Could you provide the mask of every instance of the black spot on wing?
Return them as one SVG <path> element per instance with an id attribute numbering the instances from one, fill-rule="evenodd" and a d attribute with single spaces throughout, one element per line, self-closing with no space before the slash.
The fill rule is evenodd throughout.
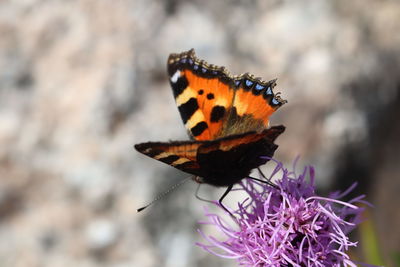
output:
<path id="1" fill-rule="evenodd" d="M 174 97 L 176 98 L 187 88 L 189 83 L 188 82 L 187 78 L 184 76 L 180 77 L 179 77 L 175 83 L 171 82 L 170 83 L 173 90 Z"/>
<path id="2" fill-rule="evenodd" d="M 211 112 L 211 119 L 210 117 L 211 122 L 217 122 L 222 119 L 224 115 L 226 110 L 225 109 L 223 106 L 214 106 Z"/>
<path id="3" fill-rule="evenodd" d="M 212 100 L 210 99 L 214 99 L 214 94 L 210 93 L 208 94 L 207 95 L 207 99 Z"/>
<path id="4" fill-rule="evenodd" d="M 208 126 L 206 122 L 203 121 L 198 123 L 193 127 L 191 128 L 191 132 L 195 137 L 201 135 L 204 131 L 205 130 L 209 127 Z"/>
<path id="5" fill-rule="evenodd" d="M 176 155 L 172 155 L 162 158 L 159 159 L 159 160 L 167 164 L 171 164 L 170 165 L 175 161 L 179 159 L 180 157 Z"/>
<path id="6" fill-rule="evenodd" d="M 184 124 L 185 124 L 196 111 L 199 107 L 196 98 L 190 98 L 187 102 L 179 106 L 178 109 L 180 113 Z"/>

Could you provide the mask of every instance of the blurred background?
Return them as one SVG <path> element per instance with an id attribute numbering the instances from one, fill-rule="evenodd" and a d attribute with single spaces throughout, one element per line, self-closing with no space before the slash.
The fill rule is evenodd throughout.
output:
<path id="1" fill-rule="evenodd" d="M 203 240 L 196 231 L 203 217 L 203 207 L 208 205 L 194 198 L 196 183 L 188 182 L 147 210 L 136 214 L 137 209 L 187 175 L 138 153 L 132 148 L 135 143 L 150 141 L 184 140 L 188 139 L 173 99 L 166 72 L 166 61 L 169 54 L 195 48 L 197 56 L 217 65 L 224 65 L 234 74 L 249 72 L 268 80 L 278 78 L 276 90 L 289 102 L 276 112 L 271 119 L 272 124 L 284 124 L 288 130 L 276 141 L 280 146 L 275 158 L 289 164 L 300 155 L 299 166 L 314 164 L 321 194 L 345 189 L 356 180 L 360 183 L 355 194 L 365 194 L 374 207 L 365 215 L 368 220 L 352 238 L 361 240 L 359 249 L 352 252 L 354 258 L 361 261 L 395 267 L 400 249 L 400 154 L 400 1 L 367 0 L 305 1 L 253 0 L 249 1 L 115 0 L 48 1 L 44 0 L 2 0 L 0 4 L 0 266 L 177 266 L 237 266 L 234 261 L 218 258 L 201 250 L 193 244 Z M 216 200 L 222 193 L 221 189 L 203 186 L 200 195 Z"/>

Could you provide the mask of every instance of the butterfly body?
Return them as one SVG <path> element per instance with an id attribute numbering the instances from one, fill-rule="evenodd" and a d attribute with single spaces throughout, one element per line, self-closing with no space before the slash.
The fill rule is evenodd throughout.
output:
<path id="1" fill-rule="evenodd" d="M 144 154 L 195 176 L 197 182 L 210 184 L 216 186 L 226 186 L 230 188 L 236 183 L 250 174 L 251 170 L 267 162 L 266 157 L 272 157 L 278 146 L 273 141 L 285 130 L 284 126 L 277 126 L 269 127 L 269 116 L 278 108 L 286 102 L 273 92 L 273 88 L 276 84 L 276 79 L 266 82 L 247 74 L 232 76 L 222 67 L 214 66 L 196 58 L 193 50 L 177 54 L 171 54 L 168 60 L 168 72 L 174 97 L 183 122 L 192 140 L 188 141 L 156 142 L 151 142 L 134 145 L 136 149 Z"/>

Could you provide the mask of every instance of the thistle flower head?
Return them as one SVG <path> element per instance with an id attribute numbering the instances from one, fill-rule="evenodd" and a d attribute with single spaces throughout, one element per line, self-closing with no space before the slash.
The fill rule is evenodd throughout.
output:
<path id="1" fill-rule="evenodd" d="M 353 189 L 355 185 L 342 194 L 336 193 L 328 198 L 320 197 L 315 194 L 314 177 L 314 168 L 306 167 L 303 172 L 299 175 L 284 168 L 281 163 L 277 163 L 276 169 L 272 172 L 271 177 L 280 174 L 281 178 L 276 181 L 277 186 L 273 187 L 247 178 L 239 186 L 250 196 L 239 204 L 237 209 L 231 212 L 235 215 L 234 228 L 219 215 L 205 211 L 209 221 L 203 223 L 212 225 L 222 232 L 226 239 L 221 241 L 200 231 L 208 244 L 198 244 L 199 246 L 215 255 L 227 258 L 235 258 L 240 265 L 254 266 L 357 266 L 350 259 L 347 252 L 350 247 L 354 247 L 358 244 L 349 240 L 348 234 L 359 221 L 361 209 L 352 203 L 362 202 L 363 195 L 349 202 L 337 200 Z M 305 180 L 308 175 L 310 180 Z"/>

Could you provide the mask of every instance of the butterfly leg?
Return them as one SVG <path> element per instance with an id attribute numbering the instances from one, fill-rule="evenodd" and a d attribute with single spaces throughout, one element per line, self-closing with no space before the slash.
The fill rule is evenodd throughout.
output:
<path id="1" fill-rule="evenodd" d="M 278 188 L 278 186 L 276 185 L 263 175 L 262 176 L 266 179 L 264 180 L 249 176 L 247 178 L 257 181 L 262 183 L 267 184 L 270 186 L 275 187 L 273 188 Z"/>
<path id="2" fill-rule="evenodd" d="M 213 201 L 205 199 L 199 196 L 199 191 L 201 184 L 199 183 L 196 190 L 195 195 L 196 198 L 202 201 L 208 202 L 210 203 L 214 203 Z"/>
<path id="3" fill-rule="evenodd" d="M 274 187 L 277 188 L 277 187 L 271 180 L 271 179 L 266 177 L 259 167 L 257 168 L 260 174 L 267 182 L 268 185 L 269 183 L 269 185 Z"/>
<path id="4" fill-rule="evenodd" d="M 259 172 L 259 173 L 264 179 L 269 180 L 263 173 L 260 168 L 261 167 L 257 167 L 257 169 Z"/>
<path id="5" fill-rule="evenodd" d="M 220 206 L 224 209 L 233 217 L 235 216 L 222 204 L 222 202 L 223 200 L 232 189 L 233 187 L 233 185 L 230 185 L 226 190 L 219 200 L 218 203 L 219 201 Z"/>

